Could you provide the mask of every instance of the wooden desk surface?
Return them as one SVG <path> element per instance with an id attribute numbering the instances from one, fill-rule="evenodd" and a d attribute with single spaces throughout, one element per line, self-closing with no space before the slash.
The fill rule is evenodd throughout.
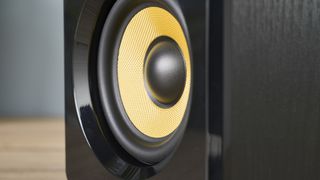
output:
<path id="1" fill-rule="evenodd" d="M 3 180 L 66 180 L 65 171 L 65 162 L 64 123 L 63 119 L 0 119 L 0 179 Z"/>

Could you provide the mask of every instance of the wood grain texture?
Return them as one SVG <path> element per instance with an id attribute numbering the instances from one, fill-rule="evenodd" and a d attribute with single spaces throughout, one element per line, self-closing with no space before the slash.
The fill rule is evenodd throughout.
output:
<path id="1" fill-rule="evenodd" d="M 320 180 L 320 174 L 320 58 L 320 0 L 232 0 L 227 4 L 226 35 L 227 39 L 226 43 L 225 74 L 225 95 L 226 99 L 225 104 L 223 165 L 224 173 L 224 180 Z"/>
<path id="2" fill-rule="evenodd" d="M 61 180 L 66 179 L 65 172 L 65 164 L 64 123 L 63 119 L 0 119 L 0 180 L 22 180 L 20 179 L 28 180 Z"/>

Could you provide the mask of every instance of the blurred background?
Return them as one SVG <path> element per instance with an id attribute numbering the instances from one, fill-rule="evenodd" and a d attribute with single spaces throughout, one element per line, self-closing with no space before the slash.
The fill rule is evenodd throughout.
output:
<path id="1" fill-rule="evenodd" d="M 0 0 L 0 96 L 0 117 L 63 117 L 64 111 L 64 72 L 63 65 L 64 53 L 63 34 L 63 0 Z"/>
<path id="2" fill-rule="evenodd" d="M 7 180 L 22 179 L 27 180 L 66 179 L 65 172 L 64 114 L 64 57 L 63 0 L 0 0 L 0 180 Z"/>

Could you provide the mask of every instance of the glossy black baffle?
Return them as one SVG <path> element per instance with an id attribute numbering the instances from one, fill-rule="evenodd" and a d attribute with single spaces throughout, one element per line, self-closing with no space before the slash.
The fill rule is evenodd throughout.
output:
<path id="1" fill-rule="evenodd" d="M 178 101 L 182 94 L 185 86 L 186 76 L 186 69 L 184 59 L 182 55 L 179 47 L 176 42 L 170 39 L 162 39 L 155 42 L 151 44 L 148 52 L 146 57 L 145 66 L 145 79 L 147 90 L 152 100 L 158 104 L 169 105 L 169 106 L 174 104 Z"/>

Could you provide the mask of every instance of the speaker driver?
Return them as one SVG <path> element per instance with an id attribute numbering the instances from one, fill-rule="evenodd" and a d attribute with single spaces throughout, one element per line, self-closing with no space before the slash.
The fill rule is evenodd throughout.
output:
<path id="1" fill-rule="evenodd" d="M 118 59 L 117 72 L 120 94 L 122 103 L 130 121 L 140 132 L 147 136 L 154 138 L 162 138 L 167 136 L 173 132 L 180 124 L 184 116 L 189 98 L 191 77 L 190 62 L 190 57 L 187 42 L 182 29 L 179 23 L 174 16 L 163 8 L 155 7 L 148 7 L 141 10 L 131 19 L 124 32 L 120 45 Z M 146 62 L 155 66 L 163 73 L 150 72 L 157 70 L 149 68 L 149 74 L 160 77 L 149 78 L 149 85 L 154 84 L 153 92 L 157 90 L 162 91 L 163 96 L 154 94 L 160 94 L 162 93 L 151 93 L 151 99 L 146 90 L 145 85 L 144 70 L 146 57 L 148 57 L 148 48 L 152 47 L 151 51 L 156 51 L 162 47 L 161 51 L 155 56 L 163 56 L 161 57 L 150 59 Z M 172 97 L 170 97 L 170 90 L 167 86 L 174 85 L 175 82 L 180 87 L 171 87 Z M 169 104 L 175 101 L 177 101 L 174 105 L 166 107 L 165 104 Z M 163 40 L 158 43 L 157 39 L 162 37 Z M 154 103 L 153 99 L 157 99 L 159 103 Z M 177 55 L 171 55 L 176 52 Z M 178 96 L 181 91 L 181 97 Z M 165 40 L 166 38 L 172 41 Z M 164 97 L 167 93 L 167 98 Z M 155 45 L 152 45 L 154 41 Z M 156 89 L 157 84 L 159 85 Z"/>
<path id="2" fill-rule="evenodd" d="M 137 1 L 121 0 L 116 2 L 109 14 L 102 28 L 98 50 L 97 76 L 100 99 L 105 121 L 110 128 L 112 134 L 123 149 L 138 162 L 147 165 L 156 164 L 169 158 L 181 140 L 187 122 L 190 105 L 192 81 L 192 66 L 190 56 L 189 40 L 186 26 L 180 10 L 172 4 L 165 1 L 141 0 Z"/>

